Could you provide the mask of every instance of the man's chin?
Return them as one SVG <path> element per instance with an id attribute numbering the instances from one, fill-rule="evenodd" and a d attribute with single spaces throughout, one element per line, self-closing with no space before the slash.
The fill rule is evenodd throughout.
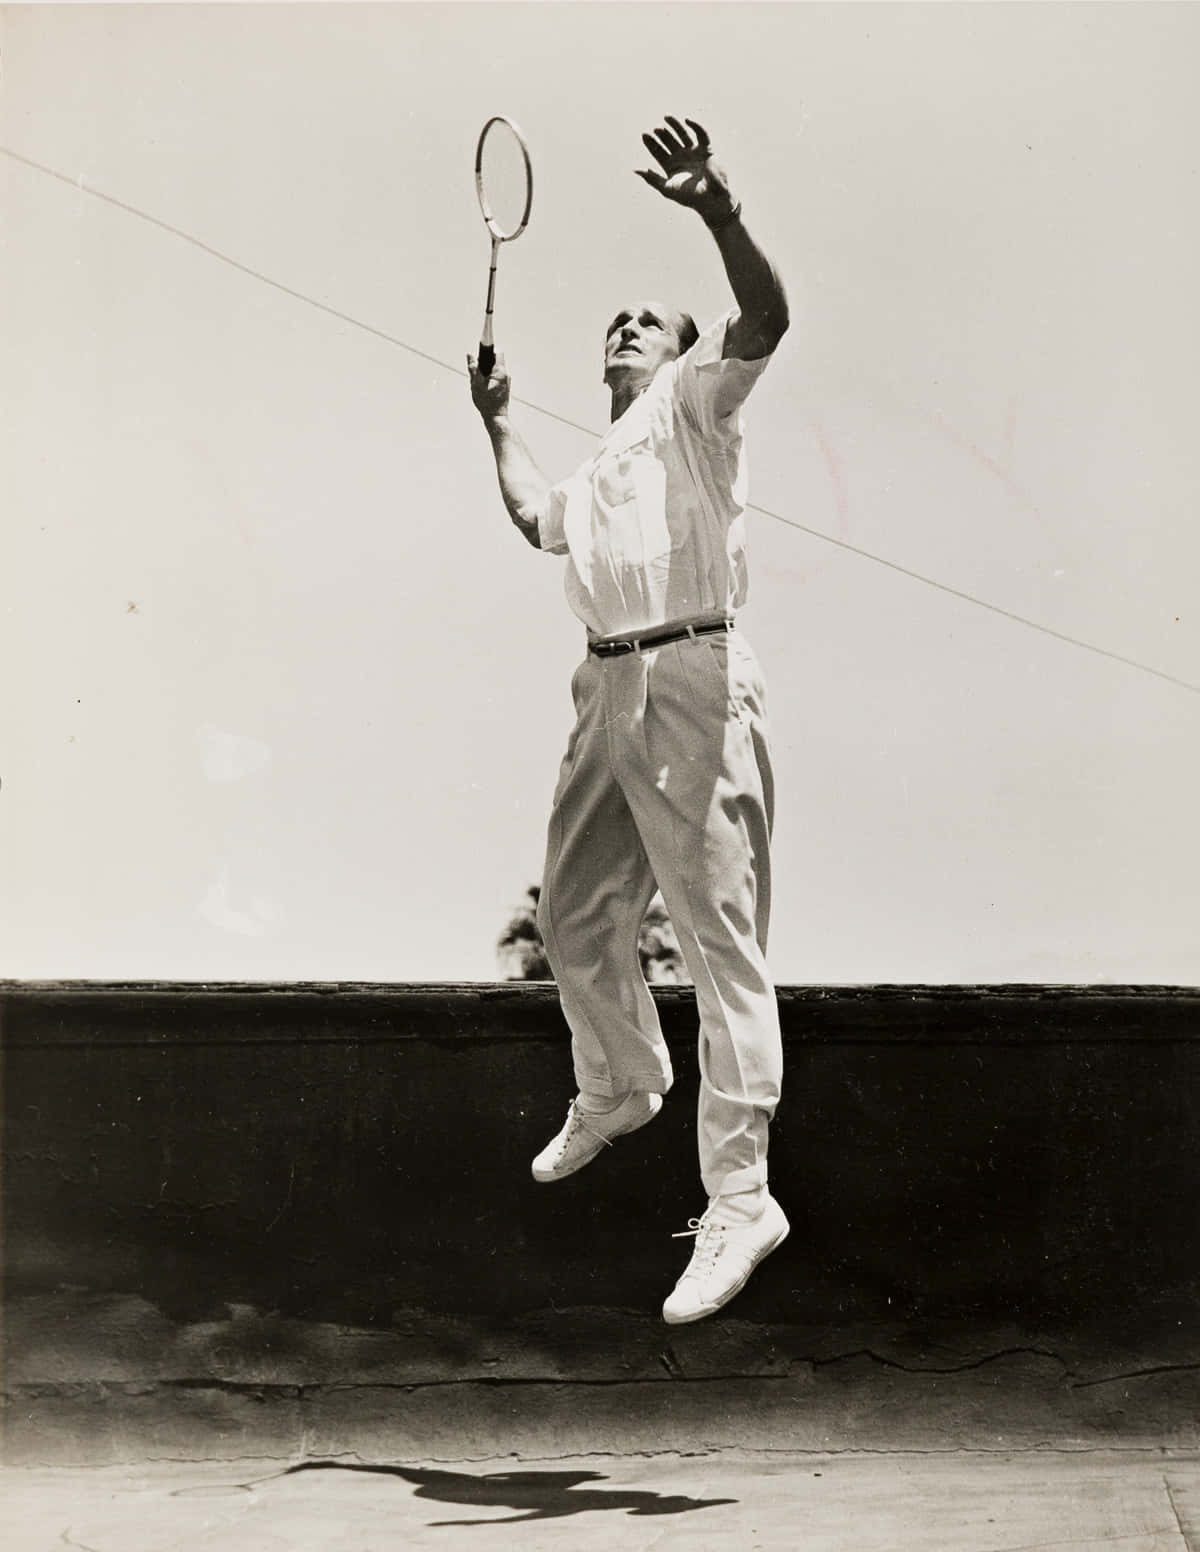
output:
<path id="1" fill-rule="evenodd" d="M 618 356 L 607 364 L 604 375 L 605 384 L 613 388 L 627 388 L 649 380 L 652 375 L 647 369 L 644 357 L 639 355 L 623 358 Z"/>

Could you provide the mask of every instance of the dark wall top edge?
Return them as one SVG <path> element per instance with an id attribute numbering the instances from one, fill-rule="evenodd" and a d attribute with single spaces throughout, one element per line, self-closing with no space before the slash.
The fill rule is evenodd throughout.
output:
<path id="1" fill-rule="evenodd" d="M 77 1047 L 365 1044 L 562 1041 L 568 1034 L 553 982 L 355 983 L 0 981 L 0 1050 Z M 812 1045 L 1029 1045 L 1072 1043 L 1200 1043 L 1200 987 L 1012 984 L 998 985 L 782 986 L 778 990 L 784 1039 Z M 654 986 L 665 1033 L 676 1040 L 693 1039 L 698 1019 L 693 986 Z"/>
<path id="2" fill-rule="evenodd" d="M 142 996 L 188 997 L 205 995 L 403 998 L 407 996 L 478 999 L 511 998 L 557 999 L 553 982 L 505 981 L 400 982 L 300 981 L 44 980 L 0 979 L 0 997 L 39 999 L 67 997 Z M 1200 986 L 1153 984 L 1007 982 L 1003 983 L 826 983 L 777 985 L 778 998 L 791 1002 L 838 1000 L 1002 998 L 1009 997 L 1083 1000 L 1094 999 L 1167 999 L 1200 1002 Z M 689 985 L 653 985 L 652 994 L 661 1001 L 692 1001 L 695 989 Z"/>

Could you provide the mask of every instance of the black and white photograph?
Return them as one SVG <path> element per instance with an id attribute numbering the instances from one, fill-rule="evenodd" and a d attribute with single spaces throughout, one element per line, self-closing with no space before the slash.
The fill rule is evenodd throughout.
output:
<path id="1" fill-rule="evenodd" d="M 0 1543 L 9 1552 L 601 1552 L 1200 1552 L 1200 365 L 1200 9 L 1189 0 L 87 0 L 0 5 Z"/>

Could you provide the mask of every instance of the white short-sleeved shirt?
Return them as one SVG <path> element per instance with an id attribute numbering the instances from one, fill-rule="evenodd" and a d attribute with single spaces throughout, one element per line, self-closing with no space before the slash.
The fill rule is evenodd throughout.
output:
<path id="1" fill-rule="evenodd" d="M 593 455 L 572 476 L 552 488 L 538 531 L 542 550 L 568 556 L 565 584 L 569 605 L 593 635 L 607 636 L 654 628 L 708 614 L 731 613 L 743 604 L 747 590 L 744 519 L 746 492 L 741 406 L 769 360 L 721 359 L 729 313 L 707 329 L 683 356 L 662 366 L 648 387 L 608 429 Z"/>

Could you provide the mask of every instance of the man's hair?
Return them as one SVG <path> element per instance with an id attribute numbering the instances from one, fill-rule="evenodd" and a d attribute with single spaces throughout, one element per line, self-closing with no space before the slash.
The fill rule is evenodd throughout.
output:
<path id="1" fill-rule="evenodd" d="M 691 315 L 681 311 L 678 316 L 678 326 L 677 331 L 679 342 L 679 351 L 681 356 L 699 339 L 699 331 Z"/>

